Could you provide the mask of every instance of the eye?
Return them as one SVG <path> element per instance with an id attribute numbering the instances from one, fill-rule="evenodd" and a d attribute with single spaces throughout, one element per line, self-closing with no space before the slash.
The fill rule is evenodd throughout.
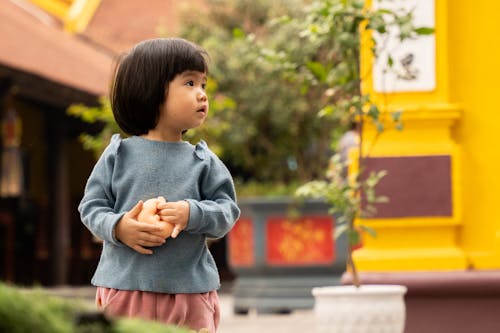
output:
<path id="1" fill-rule="evenodd" d="M 192 86 L 194 86 L 194 81 L 192 80 L 190 80 L 186 82 L 185 85 Z"/>
<path id="2" fill-rule="evenodd" d="M 206 90 L 206 86 L 207 84 L 206 83 L 202 83 L 202 89 L 205 90 Z"/>

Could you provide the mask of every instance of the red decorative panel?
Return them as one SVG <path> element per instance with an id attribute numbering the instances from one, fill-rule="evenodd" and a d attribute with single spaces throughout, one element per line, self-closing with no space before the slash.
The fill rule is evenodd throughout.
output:
<path id="1" fill-rule="evenodd" d="M 333 224 L 331 216 L 302 216 L 301 218 L 292 220 L 285 217 L 273 217 L 268 219 L 266 224 L 267 240 L 266 248 L 267 252 L 267 262 L 271 265 L 319 265 L 330 264 L 335 260 L 334 245 Z"/>
<path id="2" fill-rule="evenodd" d="M 234 266 L 245 266 L 245 267 L 254 265 L 255 261 L 254 252 L 254 233 L 252 219 L 243 217 L 238 220 L 228 236 L 229 258 L 230 263 Z"/>
<path id="3" fill-rule="evenodd" d="M 389 197 L 389 203 L 375 204 L 377 211 L 373 218 L 390 218 L 424 216 L 451 216 L 453 212 L 452 191 L 452 166 L 451 155 L 439 155 L 437 156 L 414 156 L 382 157 L 372 157 L 364 159 L 366 174 L 372 171 L 386 170 L 387 174 L 375 188 L 377 195 Z"/>

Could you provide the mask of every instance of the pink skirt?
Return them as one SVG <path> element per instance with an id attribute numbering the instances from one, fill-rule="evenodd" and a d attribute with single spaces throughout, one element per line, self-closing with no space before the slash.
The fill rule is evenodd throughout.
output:
<path id="1" fill-rule="evenodd" d="M 197 331 L 204 329 L 210 332 L 215 333 L 219 323 L 220 317 L 220 311 L 218 294 L 215 290 L 207 293 L 189 294 L 169 294 L 139 291 L 129 291 L 98 287 L 96 295 L 96 304 L 98 308 L 111 317 L 134 317 L 162 322 L 168 324 L 186 327 Z"/>

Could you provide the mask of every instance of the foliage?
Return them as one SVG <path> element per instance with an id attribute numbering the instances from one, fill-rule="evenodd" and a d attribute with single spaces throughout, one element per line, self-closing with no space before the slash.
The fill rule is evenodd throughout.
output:
<path id="1" fill-rule="evenodd" d="M 33 290 L 23 289 L 0 283 L 0 332 L 19 333 L 31 332 L 44 333 L 112 333 L 146 332 L 157 333 L 187 333 L 188 330 L 153 322 L 136 319 L 119 319 L 111 321 L 108 326 L 97 322 L 77 325 L 77 317 L 90 312 L 89 306 L 81 301 L 69 300 L 54 296 L 48 295 L 41 290 Z"/>
<path id="2" fill-rule="evenodd" d="M 210 75 L 208 90 L 211 106 L 208 120 L 201 128 L 187 132 L 186 139 L 195 143 L 202 137 L 228 166 L 238 181 L 238 193 L 249 193 L 256 183 L 269 184 L 259 188 L 292 188 L 294 184 L 319 177 L 323 174 L 332 151 L 331 138 L 340 136 L 348 124 L 345 120 L 333 117 L 317 118 L 317 112 L 325 102 L 324 86 L 309 84 L 314 77 L 302 71 L 294 73 L 294 64 L 316 57 L 318 50 L 315 42 L 298 38 L 301 26 L 279 24 L 280 17 L 301 19 L 304 0 L 255 1 L 239 0 L 207 0 L 207 13 L 201 11 L 196 16 L 189 7 L 181 25 L 182 36 L 198 43 L 208 50 L 211 58 Z M 120 131 L 113 119 L 108 98 L 103 98 L 99 107 L 73 105 L 68 109 L 68 113 L 90 123 L 98 122 L 103 124 L 103 129 L 98 135 L 82 134 L 81 139 L 86 149 L 92 149 L 98 156 L 108 142 L 111 134 Z"/>
<path id="3" fill-rule="evenodd" d="M 190 12 L 183 19 L 182 35 L 204 46 L 211 56 L 210 76 L 217 84 L 215 100 L 233 101 L 227 104 L 211 105 L 211 116 L 201 131 L 210 130 L 202 136 L 213 146 L 219 146 L 220 157 L 228 163 L 235 175 L 243 180 L 245 184 L 256 182 L 271 184 L 286 184 L 310 180 L 321 175 L 331 154 L 330 138 L 331 132 L 340 128 L 337 119 L 318 119 L 317 111 L 321 103 L 321 91 L 313 87 L 307 87 L 303 82 L 294 79 L 281 61 L 284 54 L 297 61 L 314 56 L 315 50 L 296 37 L 299 32 L 296 26 L 288 25 L 277 26 L 272 19 L 281 16 L 300 17 L 303 0 L 283 1 L 207 0 L 208 13 L 197 16 Z M 273 52 L 278 49 L 283 51 Z"/>
<path id="4" fill-rule="evenodd" d="M 349 223 L 357 217 L 369 217 L 374 211 L 373 203 L 384 203 L 388 201 L 387 197 L 375 195 L 375 187 L 386 174 L 386 171 L 371 172 L 363 181 L 359 181 L 359 176 L 357 172 L 351 172 L 347 178 L 343 176 L 344 170 L 348 165 L 342 162 L 339 154 L 335 154 L 331 160 L 331 166 L 328 171 L 326 180 L 317 180 L 309 182 L 296 190 L 296 196 L 303 197 L 323 198 L 330 205 L 330 213 L 337 216 L 337 226 L 336 231 L 338 235 L 346 231 L 349 232 L 350 243 L 357 246 L 360 240 L 357 234 L 349 230 Z M 363 205 L 362 199 L 359 193 L 363 193 L 367 204 Z"/>
<path id="5" fill-rule="evenodd" d="M 79 118 L 83 121 L 89 123 L 97 123 L 102 124 L 103 127 L 98 134 L 94 134 L 82 133 L 80 136 L 80 141 L 82 142 L 84 149 L 93 151 L 96 157 L 100 155 L 110 140 L 112 135 L 115 133 L 122 133 L 119 127 L 115 122 L 110 103 L 109 98 L 101 96 L 99 105 L 94 107 L 78 104 L 71 105 L 67 110 L 68 114 Z"/>
<path id="6" fill-rule="evenodd" d="M 171 326 L 167 326 L 161 323 L 156 322 L 152 322 L 139 319 L 122 319 L 116 321 L 111 329 L 110 333 L 135 333 L 139 332 L 158 333 L 194 333 L 194 331 L 176 327 Z M 203 329 L 198 332 L 202 333 Z"/>

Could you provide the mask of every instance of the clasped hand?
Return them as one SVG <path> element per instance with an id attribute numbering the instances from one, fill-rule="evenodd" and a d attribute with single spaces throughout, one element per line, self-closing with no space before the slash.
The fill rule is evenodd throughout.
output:
<path id="1" fill-rule="evenodd" d="M 151 254 L 154 252 L 147 247 L 155 247 L 164 244 L 168 237 L 176 238 L 181 231 L 186 228 L 189 217 L 189 205 L 187 201 L 168 202 L 162 197 L 158 197 L 138 202 L 130 211 L 125 214 L 115 227 L 115 234 L 117 239 L 141 254 Z"/>

